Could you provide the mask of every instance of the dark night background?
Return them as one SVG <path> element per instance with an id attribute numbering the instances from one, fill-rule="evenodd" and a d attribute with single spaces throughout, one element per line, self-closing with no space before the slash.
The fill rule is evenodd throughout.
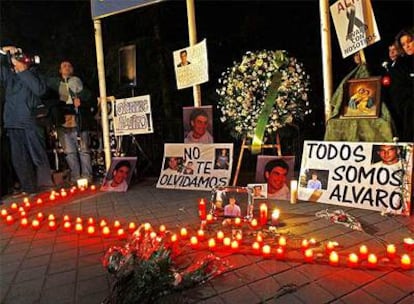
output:
<path id="1" fill-rule="evenodd" d="M 218 111 L 215 106 L 217 98 L 215 91 L 219 75 L 234 61 L 239 61 L 244 52 L 264 49 L 284 49 L 302 62 L 311 78 L 311 104 L 313 111 L 301 125 L 299 134 L 289 129 L 281 131 L 284 154 L 294 154 L 300 161 L 301 145 L 304 139 L 320 140 L 324 134 L 324 115 L 320 31 L 319 0 L 301 1 L 195 1 L 197 34 L 198 40 L 207 39 L 210 82 L 201 85 L 202 105 L 212 105 L 216 114 L 214 118 L 214 136 L 216 142 L 234 142 L 225 127 L 218 119 Z M 118 82 L 118 51 L 120 47 L 135 43 L 137 51 L 137 85 L 135 95 L 151 94 L 155 134 L 138 136 L 138 140 L 153 164 L 148 174 L 158 175 L 161 162 L 164 143 L 183 142 L 182 115 L 182 106 L 193 106 L 193 89 L 176 90 L 172 52 L 189 45 L 185 0 L 163 2 L 102 19 L 107 91 L 107 95 L 119 98 L 131 96 L 131 90 L 121 87 Z M 57 74 L 59 61 L 66 57 L 74 63 L 75 71 L 96 96 L 99 92 L 97 75 L 94 31 L 89 1 L 7 1 L 1 0 L 1 43 L 12 42 L 27 52 L 40 55 L 42 60 L 40 70 L 49 75 Z M 413 0 L 399 1 L 372 0 L 372 5 L 382 40 L 364 50 L 368 63 L 374 75 L 380 73 L 382 62 L 387 58 L 388 46 L 400 29 L 413 25 Z M 344 75 L 354 67 L 351 57 L 342 59 L 331 18 L 332 49 L 334 89 Z M 236 162 L 240 143 L 235 142 L 235 158 Z M 244 169 L 252 169 L 248 165 L 243 165 Z M 2 147 L 3 152 L 8 147 Z"/>

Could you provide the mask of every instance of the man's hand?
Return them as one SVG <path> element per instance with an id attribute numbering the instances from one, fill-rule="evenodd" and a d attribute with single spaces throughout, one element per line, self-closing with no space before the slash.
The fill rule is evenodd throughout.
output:
<path id="1" fill-rule="evenodd" d="M 10 52 L 11 55 L 13 55 L 18 52 L 22 52 L 20 51 L 22 50 L 14 46 L 4 46 L 1 48 L 3 52 L 8 53 L 6 52 Z"/>

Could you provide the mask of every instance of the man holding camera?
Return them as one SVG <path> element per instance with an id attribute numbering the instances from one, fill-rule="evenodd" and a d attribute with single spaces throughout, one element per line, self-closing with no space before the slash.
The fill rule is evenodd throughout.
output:
<path id="1" fill-rule="evenodd" d="M 33 194 L 44 188 L 53 187 L 50 165 L 45 148 L 45 144 L 40 135 L 34 114 L 35 109 L 41 102 L 40 96 L 44 94 L 46 90 L 46 84 L 43 78 L 31 66 L 33 62 L 17 48 L 14 46 L 5 46 L 0 49 L 0 80 L 3 84 L 5 88 L 4 121 L 4 126 L 10 141 L 12 163 L 20 183 L 23 194 Z"/>
<path id="2" fill-rule="evenodd" d="M 75 183 L 81 177 L 86 178 L 92 183 L 92 170 L 89 143 L 89 131 L 92 120 L 91 114 L 90 93 L 84 86 L 79 77 L 74 76 L 74 70 L 71 62 L 65 60 L 60 63 L 59 70 L 60 77 L 52 77 L 47 80 L 48 87 L 58 94 L 61 105 L 58 112 L 62 117 L 63 124 L 57 125 L 58 138 L 63 148 L 67 163 L 71 171 L 71 183 Z"/>

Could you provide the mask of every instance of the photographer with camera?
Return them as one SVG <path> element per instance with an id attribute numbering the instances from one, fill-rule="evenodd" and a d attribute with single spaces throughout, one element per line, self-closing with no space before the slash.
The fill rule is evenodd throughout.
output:
<path id="1" fill-rule="evenodd" d="M 91 96 L 90 91 L 85 88 L 79 77 L 74 76 L 74 71 L 72 63 L 64 59 L 59 66 L 59 71 L 60 77 L 52 77 L 47 79 L 47 86 L 59 95 L 60 105 L 58 108 L 58 113 L 62 118 L 56 120 L 64 122 L 56 126 L 59 141 L 63 148 L 67 163 L 71 171 L 71 183 L 75 183 L 81 177 L 86 178 L 92 183 L 92 171 L 89 141 L 89 131 L 93 121 L 92 112 L 91 110 L 92 106 L 89 101 Z"/>
<path id="2" fill-rule="evenodd" d="M 0 80 L 5 88 L 4 124 L 10 143 L 12 163 L 21 186 L 22 194 L 33 194 L 40 190 L 44 190 L 54 186 L 52 181 L 50 165 L 45 148 L 45 144 L 40 135 L 34 114 L 35 109 L 41 102 L 40 96 L 44 94 L 46 90 L 46 84 L 44 79 L 39 75 L 34 67 L 37 58 L 28 56 L 19 49 L 14 46 L 5 46 L 0 49 Z"/>

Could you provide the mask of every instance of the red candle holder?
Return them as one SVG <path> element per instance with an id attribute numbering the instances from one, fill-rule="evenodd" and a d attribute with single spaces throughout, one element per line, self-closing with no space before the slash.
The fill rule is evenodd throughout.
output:
<path id="1" fill-rule="evenodd" d="M 359 259 L 358 255 L 354 253 L 350 253 L 348 256 L 348 260 L 347 262 L 348 266 L 352 268 L 357 267 L 359 263 Z"/>
<path id="2" fill-rule="evenodd" d="M 6 209 L 1 209 L 0 213 L 2 217 L 6 218 L 5 217 L 9 214 L 8 213 Z"/>
<path id="3" fill-rule="evenodd" d="M 261 246 L 260 248 L 260 243 L 256 241 L 257 242 L 253 242 L 252 245 L 253 252 L 256 254 L 259 254 L 260 250 Z"/>
<path id="4" fill-rule="evenodd" d="M 117 231 L 118 240 L 119 239 L 121 240 L 126 238 L 126 234 L 123 228 L 119 228 Z"/>
<path id="5" fill-rule="evenodd" d="M 362 259 L 366 259 L 368 255 L 368 249 L 366 245 L 361 245 L 359 249 L 359 258 Z"/>
<path id="6" fill-rule="evenodd" d="M 270 257 L 271 253 L 271 249 L 270 245 L 264 245 L 262 248 L 262 253 L 264 257 Z"/>
<path id="7" fill-rule="evenodd" d="M 77 233 L 81 233 L 83 231 L 83 227 L 81 223 L 76 223 L 75 226 L 75 230 Z"/>
<path id="8" fill-rule="evenodd" d="M 128 228 L 130 232 L 132 232 L 136 230 L 136 224 L 134 222 L 130 222 L 128 225 Z"/>
<path id="9" fill-rule="evenodd" d="M 309 262 L 313 262 L 314 258 L 313 250 L 311 249 L 306 249 L 304 252 L 304 260 L 309 263 Z"/>
<path id="10" fill-rule="evenodd" d="M 24 217 L 25 218 L 21 218 L 20 223 L 21 226 L 23 227 L 27 227 L 28 225 L 28 219 Z"/>
<path id="11" fill-rule="evenodd" d="M 88 235 L 94 235 L 96 230 L 94 226 L 89 226 L 88 225 L 87 230 Z"/>
<path id="12" fill-rule="evenodd" d="M 401 257 L 400 261 L 401 267 L 402 269 L 407 270 L 411 269 L 412 265 L 411 264 L 411 259 L 409 255 L 407 254 L 403 254 Z"/>
<path id="13" fill-rule="evenodd" d="M 224 232 L 220 230 L 221 231 L 218 231 L 216 236 L 218 241 L 221 242 L 223 241 L 224 237 Z"/>
<path id="14" fill-rule="evenodd" d="M 267 221 L 268 213 L 268 209 L 266 204 L 265 203 L 261 203 L 259 209 L 259 221 L 261 226 L 262 226 L 266 225 Z"/>
<path id="15" fill-rule="evenodd" d="M 223 245 L 226 247 L 230 247 L 231 245 L 231 238 L 227 237 L 226 236 L 223 240 Z"/>
<path id="16" fill-rule="evenodd" d="M 63 227 L 66 232 L 67 230 L 67 232 L 71 230 L 71 223 L 67 221 L 65 222 L 64 223 Z"/>
<path id="17" fill-rule="evenodd" d="M 35 220 L 32 220 L 32 224 L 31 225 L 33 230 L 38 230 L 40 227 L 40 223 L 37 219 L 33 219 Z"/>
<path id="18" fill-rule="evenodd" d="M 231 243 L 231 246 L 230 246 L 233 251 L 234 251 L 238 250 L 239 246 L 239 242 L 237 240 L 233 240 Z"/>
<path id="19" fill-rule="evenodd" d="M 339 264 L 339 257 L 337 253 L 338 252 L 332 251 L 329 255 L 329 264 L 332 266 L 338 266 Z"/>
<path id="20" fill-rule="evenodd" d="M 8 224 L 12 224 L 14 221 L 14 219 L 12 215 L 7 215 L 6 218 L 6 223 Z"/>
<path id="21" fill-rule="evenodd" d="M 192 236 L 190 239 L 190 243 L 192 248 L 197 248 L 198 246 L 198 238 L 196 236 Z"/>
<path id="22" fill-rule="evenodd" d="M 166 226 L 162 224 L 162 225 L 159 226 L 159 232 L 162 236 L 163 235 L 166 233 Z"/>
<path id="23" fill-rule="evenodd" d="M 204 230 L 200 229 L 197 231 L 197 235 L 200 240 L 203 240 L 205 236 Z"/>
<path id="24" fill-rule="evenodd" d="M 203 198 L 202 197 L 199 201 L 198 207 L 198 211 L 200 219 L 201 220 L 203 221 L 206 220 L 207 215 L 206 208 L 206 204 Z"/>
<path id="25" fill-rule="evenodd" d="M 182 229 L 181 227 L 180 234 L 182 239 L 186 239 L 188 237 L 188 233 L 187 229 L 183 227 Z"/>
<path id="26" fill-rule="evenodd" d="M 57 226 L 55 221 L 53 220 L 52 220 L 48 222 L 48 226 L 50 231 L 53 231 L 57 229 Z"/>
<path id="27" fill-rule="evenodd" d="M 285 255 L 285 251 L 284 247 L 277 247 L 276 250 L 276 258 L 279 259 L 284 259 Z"/>
<path id="28" fill-rule="evenodd" d="M 287 241 L 285 237 L 281 236 L 280 236 L 278 241 L 278 245 L 282 247 L 285 247 L 287 245 Z"/>
<path id="29" fill-rule="evenodd" d="M 372 253 L 368 255 L 367 262 L 369 268 L 376 268 L 378 263 L 378 260 L 375 254 Z"/>
<path id="30" fill-rule="evenodd" d="M 210 238 L 208 241 L 208 246 L 210 250 L 215 249 L 216 245 L 216 242 L 214 238 Z"/>
<path id="31" fill-rule="evenodd" d="M 396 248 L 394 244 L 388 244 L 386 249 L 387 257 L 391 259 L 393 259 L 396 255 Z"/>
<path id="32" fill-rule="evenodd" d="M 111 232 L 109 227 L 107 226 L 106 226 L 102 228 L 102 233 L 104 237 L 109 237 Z"/>

